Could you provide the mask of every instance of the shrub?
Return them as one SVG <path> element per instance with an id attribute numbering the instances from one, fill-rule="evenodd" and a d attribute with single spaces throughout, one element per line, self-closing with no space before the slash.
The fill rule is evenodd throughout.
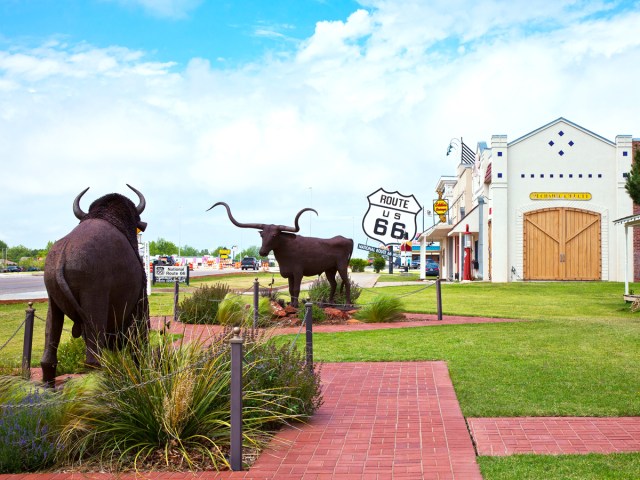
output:
<path id="1" fill-rule="evenodd" d="M 384 268 L 386 264 L 386 260 L 383 257 L 379 256 L 374 259 L 373 263 L 373 267 L 375 272 L 378 273 Z"/>
<path id="2" fill-rule="evenodd" d="M 198 288 L 191 296 L 186 298 L 180 303 L 179 312 L 179 317 L 181 322 L 191 324 L 212 324 L 217 323 L 216 318 L 217 313 L 220 303 L 230 291 L 229 285 L 224 283 L 218 282 L 212 286 L 204 285 Z"/>
<path id="3" fill-rule="evenodd" d="M 248 347 L 245 358 L 249 364 L 245 374 L 246 387 L 252 391 L 271 392 L 281 393 L 273 404 L 274 411 L 279 414 L 286 414 L 293 413 L 302 417 L 310 417 L 322 404 L 320 377 L 320 368 L 318 363 L 313 371 L 306 366 L 306 359 L 302 352 L 294 348 L 291 342 L 284 343 L 278 346 L 271 342 L 260 341 Z M 246 401 L 245 405 L 250 406 Z"/>
<path id="4" fill-rule="evenodd" d="M 72 338 L 65 342 L 61 343 L 58 349 L 58 358 L 57 373 L 58 375 L 82 372 L 85 368 L 86 346 L 82 336 L 78 338 Z"/>
<path id="5" fill-rule="evenodd" d="M 158 348 L 132 341 L 120 352 L 102 351 L 99 357 L 102 369 L 95 374 L 93 385 L 75 390 L 76 400 L 67 410 L 67 421 L 60 437 L 66 460 L 71 463 L 97 462 L 116 470 L 133 467 L 137 469 L 160 463 L 177 468 L 228 468 L 230 393 L 230 358 L 227 334 L 211 339 L 208 349 L 198 342 L 176 345 L 162 337 Z M 287 405 L 296 405 L 291 389 L 277 382 L 267 391 L 256 391 L 255 387 L 267 384 L 267 380 L 255 381 L 243 390 L 243 436 L 245 446 L 257 448 L 270 440 L 265 428 L 303 417 Z M 276 367 L 262 367 L 263 362 L 285 363 L 278 358 L 262 359 L 266 356 L 257 350 L 250 357 L 249 373 L 254 369 L 269 371 Z M 268 377 L 275 381 L 284 375 L 274 375 Z M 261 341 L 247 351 L 252 352 Z M 283 365 L 283 369 L 294 367 Z"/>
<path id="6" fill-rule="evenodd" d="M 308 292 L 309 298 L 312 302 L 317 303 L 324 304 L 328 303 L 330 294 L 330 284 L 324 275 L 320 275 L 311 285 Z M 341 292 L 342 282 L 341 278 L 337 278 L 337 285 L 334 297 L 333 305 L 342 305 L 346 304 L 345 290 Z M 348 280 L 351 287 L 351 302 L 355 303 L 363 290 L 355 283 L 354 283 L 349 276 Z"/>
<path id="7" fill-rule="evenodd" d="M 31 472 L 51 467 L 55 461 L 57 439 L 56 432 L 60 423 L 60 415 L 53 403 L 42 404 L 55 397 L 55 393 L 39 389 L 15 377 L 4 377 L 0 385 L 0 403 L 6 406 L 0 409 L 0 474 L 9 473 Z"/>
<path id="8" fill-rule="evenodd" d="M 384 295 L 380 295 L 375 298 L 371 304 L 366 305 L 359 311 L 355 315 L 356 318 L 364 321 L 373 323 L 380 322 L 391 322 L 403 319 L 404 318 L 402 301 L 398 298 Z"/>
<path id="9" fill-rule="evenodd" d="M 320 323 L 326 319 L 326 315 L 323 309 L 318 306 L 317 304 L 313 303 L 312 308 L 312 321 L 315 323 Z M 298 311 L 298 318 L 303 321 L 305 320 L 306 311 L 306 307 L 302 304 Z"/>
<path id="10" fill-rule="evenodd" d="M 365 267 L 368 265 L 368 261 L 364 259 L 356 258 L 352 258 L 349 263 L 350 266 L 352 270 L 352 272 L 364 272 Z"/>

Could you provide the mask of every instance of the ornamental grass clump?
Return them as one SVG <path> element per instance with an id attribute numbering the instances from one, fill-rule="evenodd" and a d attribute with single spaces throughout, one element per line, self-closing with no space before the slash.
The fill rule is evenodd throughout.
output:
<path id="1" fill-rule="evenodd" d="M 370 323 L 392 322 L 402 320 L 404 319 L 404 306 L 399 298 L 386 295 L 380 295 L 374 298 L 373 302 L 365 306 L 355 314 L 356 318 L 365 322 Z"/>
<path id="2" fill-rule="evenodd" d="M 220 282 L 213 285 L 204 285 L 195 290 L 193 294 L 182 301 L 179 307 L 179 317 L 181 322 L 189 324 L 214 324 L 218 322 L 216 318 L 219 306 L 225 297 L 230 291 L 230 285 Z"/>
<path id="3" fill-rule="evenodd" d="M 338 306 L 346 304 L 346 299 L 345 288 L 342 287 L 342 281 L 340 277 L 336 277 L 337 285 L 332 305 L 328 305 L 330 295 L 331 287 L 325 275 L 321 275 L 312 283 L 308 291 L 309 300 L 314 303 L 318 303 L 330 306 Z M 362 290 L 360 286 L 353 282 L 349 276 L 348 278 L 349 283 L 351 290 L 351 302 L 354 304 L 361 294 Z"/>
<path id="4" fill-rule="evenodd" d="M 102 351 L 100 355 L 101 370 L 91 375 L 94 381 L 87 385 L 80 385 L 74 392 L 76 400 L 66 411 L 66 422 L 60 436 L 64 448 L 66 462 L 74 465 L 91 464 L 114 472 L 127 469 L 218 470 L 229 468 L 228 460 L 230 436 L 230 357 L 228 331 L 208 341 L 209 346 L 196 342 L 174 344 L 163 337 L 156 348 L 132 340 L 121 352 Z M 271 389 L 255 390 L 262 382 L 244 384 L 243 435 L 245 448 L 258 450 L 269 440 L 269 429 L 276 425 L 303 417 L 298 408 L 288 407 L 293 395 L 288 387 L 276 383 Z M 245 368 L 248 372 L 264 364 L 263 355 L 252 355 Z M 255 347 L 250 341 L 247 345 L 247 354 Z"/>
<path id="5" fill-rule="evenodd" d="M 56 396 L 54 392 L 36 388 L 30 383 L 16 377 L 1 377 L 0 382 L 0 456 L 0 474 L 9 473 L 32 472 L 50 467 L 54 464 L 57 450 L 57 432 L 59 428 L 61 419 L 60 410 L 54 402 Z"/>
<path id="6" fill-rule="evenodd" d="M 232 326 L 240 326 L 245 324 L 249 313 L 248 305 L 237 295 L 233 294 L 227 294 L 224 299 L 219 305 L 217 315 L 217 323 L 221 325 Z"/>

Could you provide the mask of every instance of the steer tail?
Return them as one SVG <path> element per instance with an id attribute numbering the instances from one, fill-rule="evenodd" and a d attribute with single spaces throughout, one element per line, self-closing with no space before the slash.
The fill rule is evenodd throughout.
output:
<path id="1" fill-rule="evenodd" d="M 75 339 L 81 336 L 82 330 L 82 325 L 88 321 L 86 312 L 82 308 L 75 297 L 66 280 L 64 273 L 64 267 L 62 266 L 56 270 L 56 282 L 62 293 L 67 306 L 72 309 L 69 313 L 73 312 L 73 317 L 69 316 L 73 320 L 72 335 Z"/>

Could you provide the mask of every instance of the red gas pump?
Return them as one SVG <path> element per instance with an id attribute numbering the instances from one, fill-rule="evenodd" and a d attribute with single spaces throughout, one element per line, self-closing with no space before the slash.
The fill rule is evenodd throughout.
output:
<path id="1" fill-rule="evenodd" d="M 463 280 L 472 280 L 471 275 L 471 235 L 467 232 L 469 232 L 469 225 L 466 226 L 465 241 L 464 255 L 463 272 Z"/>

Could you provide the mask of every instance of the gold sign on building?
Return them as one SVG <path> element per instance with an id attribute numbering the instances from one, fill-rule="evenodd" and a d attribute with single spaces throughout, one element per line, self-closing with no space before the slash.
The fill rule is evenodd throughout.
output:
<path id="1" fill-rule="evenodd" d="M 529 196 L 531 200 L 568 200 L 587 201 L 592 199 L 591 193 L 587 192 L 531 192 Z"/>

